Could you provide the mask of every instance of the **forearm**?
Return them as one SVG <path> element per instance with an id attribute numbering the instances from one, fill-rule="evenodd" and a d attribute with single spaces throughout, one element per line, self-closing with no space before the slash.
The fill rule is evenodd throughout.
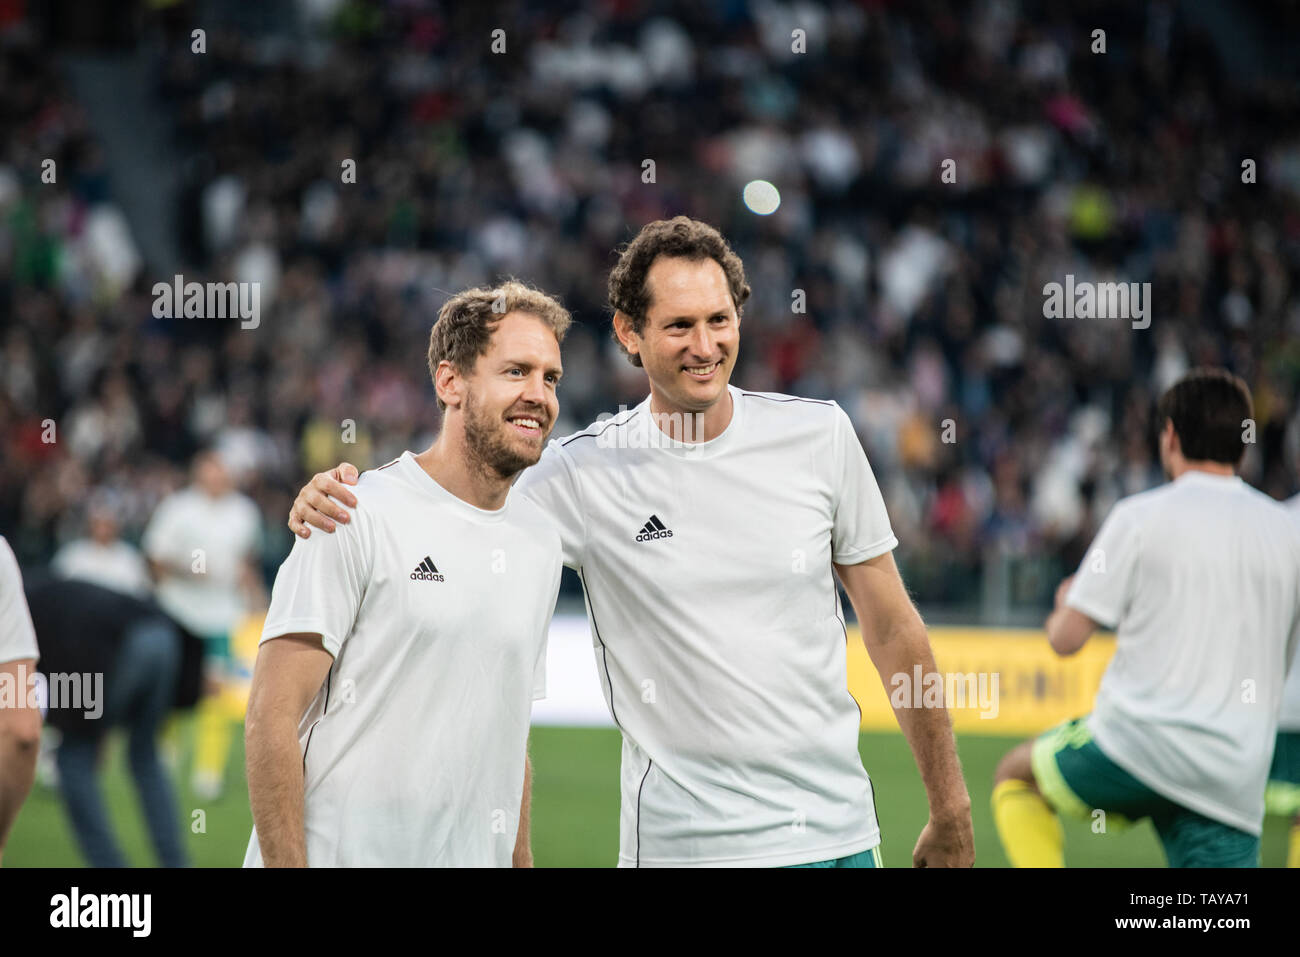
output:
<path id="1" fill-rule="evenodd" d="M 264 864 L 268 867 L 307 867 L 304 821 L 304 789 L 303 760 L 298 741 L 296 722 L 285 715 L 275 715 L 255 721 L 250 719 L 246 733 L 247 771 L 251 810 Z"/>
<path id="2" fill-rule="evenodd" d="M 1062 624 L 1062 610 L 1058 608 L 1049 614 L 1044 626 L 1044 630 L 1049 643 L 1055 653 L 1063 657 L 1069 653 L 1061 651 L 1059 647 Z"/>
<path id="3" fill-rule="evenodd" d="M 3 852 L 11 827 L 33 784 L 39 748 L 39 738 L 34 741 L 0 729 L 0 856 Z"/>
<path id="4" fill-rule="evenodd" d="M 919 688 L 902 706 L 894 705 L 895 717 L 912 751 L 926 791 L 932 817 L 969 814 L 970 800 L 961 771 L 950 717 L 940 687 L 940 706 L 924 707 Z M 902 675 L 912 683 L 918 664 L 922 675 L 936 674 L 937 670 L 925 628 L 918 616 L 914 621 L 901 626 L 889 640 L 868 648 L 887 693 L 897 686 L 895 676 Z"/>
<path id="5" fill-rule="evenodd" d="M 1096 622 L 1079 612 L 1066 606 L 1058 606 L 1051 614 L 1045 624 L 1045 630 L 1049 644 L 1058 656 L 1068 657 L 1078 652 L 1088 640 L 1097 627 Z"/>
<path id="6" fill-rule="evenodd" d="M 521 800 L 519 823 L 515 848 L 513 854 L 513 867 L 533 867 L 530 834 L 530 821 L 532 776 L 531 763 L 526 755 L 524 781 Z"/>

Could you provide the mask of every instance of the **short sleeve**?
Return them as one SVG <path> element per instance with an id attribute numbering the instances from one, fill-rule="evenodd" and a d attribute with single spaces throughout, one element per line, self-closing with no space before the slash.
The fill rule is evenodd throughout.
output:
<path id="1" fill-rule="evenodd" d="M 340 525 L 333 534 L 314 534 L 308 539 L 297 538 L 293 548 L 277 573 L 261 637 L 262 642 L 290 634 L 300 633 L 319 634 L 326 650 L 336 657 L 353 628 L 360 609 L 372 564 L 371 531 L 365 509 L 364 493 L 357 491 L 358 504 L 349 523 Z"/>
<path id="2" fill-rule="evenodd" d="M 556 526 L 561 538 L 564 565 L 578 569 L 583 563 L 586 534 L 585 517 L 581 494 L 580 482 L 575 465 L 558 440 L 553 440 L 544 451 L 538 463 L 524 470 L 514 487 L 514 491 L 525 496 L 545 512 Z"/>
<path id="3" fill-rule="evenodd" d="M 34 626 L 24 594 L 21 573 L 15 556 L 5 539 L 0 536 L 0 663 L 39 657 Z"/>
<path id="4" fill-rule="evenodd" d="M 834 510 L 832 534 L 832 562 L 842 565 L 858 564 L 889 552 L 899 544 L 893 532 L 881 492 L 848 415 L 838 405 L 832 404 L 834 412 L 830 456 L 833 482 Z"/>
<path id="5" fill-rule="evenodd" d="M 1112 509 L 1083 559 L 1066 596 L 1065 605 L 1091 618 L 1099 625 L 1112 629 L 1118 626 L 1127 611 L 1136 591 L 1140 536 L 1135 513 L 1121 502 Z"/>

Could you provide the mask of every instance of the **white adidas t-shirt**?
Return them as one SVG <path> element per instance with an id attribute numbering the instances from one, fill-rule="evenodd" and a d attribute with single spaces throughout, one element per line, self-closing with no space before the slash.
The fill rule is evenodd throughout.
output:
<path id="1" fill-rule="evenodd" d="M 1298 651 L 1292 663 L 1284 684 L 1282 706 L 1279 718 L 1279 730 L 1293 733 L 1300 732 L 1300 651 Z M 1285 503 L 1295 520 L 1297 534 L 1300 534 L 1300 493 Z"/>
<path id="2" fill-rule="evenodd" d="M 623 733 L 620 864 L 624 866 L 736 865 L 777 866 L 831 859 L 867 850 L 880 842 L 872 789 L 858 753 L 860 711 L 847 689 L 846 634 L 830 563 L 856 564 L 897 546 L 877 484 L 847 415 L 833 403 L 732 389 L 734 412 L 727 430 L 710 442 L 687 446 L 670 441 L 649 418 L 649 402 L 549 445 L 538 465 L 524 472 L 517 486 L 560 523 L 566 563 L 577 569 L 585 588 L 598 671 L 612 716 Z"/>
<path id="3" fill-rule="evenodd" d="M 4 537 L 0 535 L 0 663 L 39 657 L 34 627 L 25 597 L 21 572 L 14 554 Z"/>
<path id="4" fill-rule="evenodd" d="M 235 491 L 215 499 L 192 487 L 168 496 L 158 505 L 142 538 L 143 549 L 150 558 L 187 569 L 202 568 L 202 572 L 186 576 L 170 573 L 160 580 L 155 593 L 159 606 L 188 629 L 201 637 L 224 635 L 233 630 L 247 610 L 239 586 L 240 564 L 254 557 L 260 534 L 260 514 L 252 500 Z M 201 553 L 201 565 L 196 566 L 196 551 Z"/>
<path id="5" fill-rule="evenodd" d="M 362 475 L 355 490 L 359 505 L 335 533 L 297 540 L 276 579 L 261 641 L 293 633 L 317 633 L 335 659 L 328 678 L 298 726 L 305 764 L 305 820 L 308 862 L 311 866 L 510 866 L 517 832 L 532 699 L 545 694 L 545 638 L 561 574 L 560 542 L 551 520 L 513 491 L 502 510 L 481 511 L 446 491 L 406 452 L 395 462 Z M 261 866 L 262 860 L 254 830 L 244 866 Z"/>
<path id="6" fill-rule="evenodd" d="M 1263 796 L 1278 723 L 1284 674 L 1300 640 L 1300 538 L 1285 507 L 1236 478 L 1192 471 L 1163 486 L 1120 500 L 1103 523 L 1067 594 L 1066 604 L 1106 627 L 1117 628 L 1117 650 L 1104 675 L 1088 723 L 1102 752 L 1153 790 L 1192 810 L 1258 836 L 1264 813 Z"/>

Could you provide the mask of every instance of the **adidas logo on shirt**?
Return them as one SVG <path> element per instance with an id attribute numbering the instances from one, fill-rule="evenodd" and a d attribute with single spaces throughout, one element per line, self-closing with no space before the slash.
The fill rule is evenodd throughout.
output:
<path id="1" fill-rule="evenodd" d="M 444 576 L 437 569 L 427 555 L 423 560 L 413 571 L 409 577 L 413 580 L 444 582 Z"/>
<path id="2" fill-rule="evenodd" d="M 636 542 L 642 542 L 665 538 L 672 537 L 673 532 L 667 529 L 656 515 L 653 514 L 636 537 Z"/>

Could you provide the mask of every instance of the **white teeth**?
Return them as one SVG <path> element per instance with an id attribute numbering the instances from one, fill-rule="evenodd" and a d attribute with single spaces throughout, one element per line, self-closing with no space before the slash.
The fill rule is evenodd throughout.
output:
<path id="1" fill-rule="evenodd" d="M 511 420 L 514 424 L 525 427 L 535 429 L 540 428 L 540 423 L 533 419 L 523 418 L 516 418 L 518 419 Z"/>
<path id="2" fill-rule="evenodd" d="M 707 366 L 685 367 L 688 372 L 701 375 L 707 375 L 717 368 L 720 363 L 716 362 Z"/>

